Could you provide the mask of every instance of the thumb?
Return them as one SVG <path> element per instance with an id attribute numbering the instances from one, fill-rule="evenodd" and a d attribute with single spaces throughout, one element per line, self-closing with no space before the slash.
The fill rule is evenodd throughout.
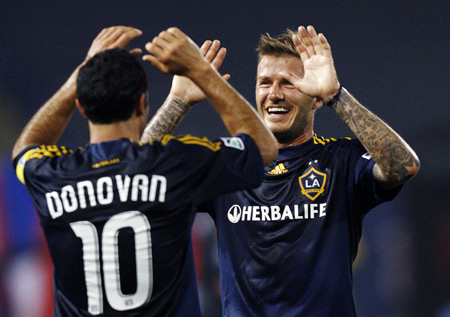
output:
<path id="1" fill-rule="evenodd" d="M 169 70 L 167 66 L 159 61 L 158 58 L 152 55 L 147 54 L 142 57 L 142 60 L 150 62 L 151 64 L 160 70 L 165 73 L 169 73 Z"/>
<path id="2" fill-rule="evenodd" d="M 287 72 L 281 71 L 280 75 L 290 81 L 294 87 L 304 94 L 305 94 L 312 97 L 316 95 L 315 94 L 317 89 L 317 84 L 315 80 L 311 80 L 311 75 L 309 79 L 305 77 L 301 78 L 299 76 L 292 72 Z"/>
<path id="3" fill-rule="evenodd" d="M 304 83 L 302 78 L 301 78 L 294 73 L 293 72 L 289 72 L 281 71 L 279 75 L 285 78 L 293 85 L 299 90 L 302 91 L 302 87 Z"/>

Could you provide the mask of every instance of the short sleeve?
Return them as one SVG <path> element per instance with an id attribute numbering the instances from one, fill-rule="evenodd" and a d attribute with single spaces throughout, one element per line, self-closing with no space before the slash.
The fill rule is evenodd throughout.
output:
<path id="1" fill-rule="evenodd" d="M 194 204 L 200 203 L 218 195 L 238 190 L 254 188 L 262 182 L 264 175 L 264 167 L 261 155 L 258 148 L 252 138 L 245 134 L 240 134 L 234 137 L 222 138 L 216 141 L 217 147 L 213 150 L 202 147 L 186 149 L 179 152 L 186 172 L 189 173 L 192 191 L 192 199 Z"/>
<path id="2" fill-rule="evenodd" d="M 372 170 L 375 164 L 374 160 L 370 156 L 358 140 L 350 141 L 351 146 L 346 148 L 347 152 L 346 157 L 343 161 L 344 167 L 347 172 L 348 177 L 347 180 L 348 187 L 354 192 L 354 195 L 357 205 L 361 211 L 365 214 L 371 209 L 380 204 L 392 200 L 400 191 L 403 186 L 399 186 L 392 189 L 385 189 L 375 180 Z"/>
<path id="3" fill-rule="evenodd" d="M 15 173 L 17 177 L 22 184 L 26 184 L 25 175 L 25 166 L 28 161 L 35 156 L 32 154 L 34 154 L 38 148 L 37 146 L 32 146 L 28 147 L 15 157 L 13 161 L 13 167 L 15 171 Z"/>

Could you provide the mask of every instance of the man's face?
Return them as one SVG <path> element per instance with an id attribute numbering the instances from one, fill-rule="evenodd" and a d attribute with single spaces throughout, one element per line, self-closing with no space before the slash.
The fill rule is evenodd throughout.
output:
<path id="1" fill-rule="evenodd" d="M 282 75 L 282 72 L 293 73 L 302 78 L 303 76 L 303 67 L 300 59 L 294 56 L 286 55 L 277 56 L 273 55 L 264 55 L 259 63 L 257 69 L 256 92 L 255 90 L 257 107 L 258 111 L 263 119 L 280 143 L 290 143 L 310 129 L 312 132 L 313 115 L 314 113 L 313 108 L 312 98 L 300 92 L 286 77 Z"/>

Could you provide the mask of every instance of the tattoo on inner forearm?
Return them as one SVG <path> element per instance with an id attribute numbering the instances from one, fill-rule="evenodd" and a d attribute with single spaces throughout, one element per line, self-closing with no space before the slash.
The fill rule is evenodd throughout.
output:
<path id="1" fill-rule="evenodd" d="M 417 166 L 419 164 L 415 155 L 411 151 L 408 145 L 385 123 L 379 118 L 364 107 L 352 96 L 348 92 L 343 91 L 337 102 L 330 106 L 347 125 L 348 125 L 358 138 L 380 168 L 388 178 L 388 182 L 402 182 L 411 177 L 407 168 Z"/>
<path id="2" fill-rule="evenodd" d="M 190 106 L 179 99 L 167 99 L 147 125 L 142 136 L 141 141 L 146 142 L 157 139 L 162 135 L 167 134 L 171 134 L 182 120 L 190 109 Z"/>

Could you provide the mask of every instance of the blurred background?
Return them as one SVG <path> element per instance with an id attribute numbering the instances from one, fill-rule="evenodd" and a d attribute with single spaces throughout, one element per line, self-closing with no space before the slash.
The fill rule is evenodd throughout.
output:
<path id="1" fill-rule="evenodd" d="M 450 46 L 450 1 L 292 1 L 288 0 L 268 1 L 159 1 L 115 1 L 60 1 L 2 0 L 0 8 L 0 316 L 52 316 L 51 264 L 33 206 L 24 187 L 15 179 L 10 159 L 12 147 L 21 130 L 37 109 L 61 86 L 72 71 L 84 58 L 92 40 L 104 27 L 121 24 L 140 28 L 144 34 L 129 47 L 142 47 L 162 30 L 172 26 L 178 26 L 199 45 L 206 39 L 220 39 L 228 54 L 220 72 L 231 74 L 230 83 L 253 104 L 256 63 L 255 48 L 261 33 L 279 34 L 288 28 L 311 24 L 324 33 L 331 44 L 340 82 L 362 103 L 386 121 L 415 149 L 423 164 L 418 175 L 408 183 L 395 201 L 379 206 L 366 217 L 358 258 L 354 265 L 354 295 L 359 316 L 450 316 L 450 130 L 449 58 Z M 198 214 L 193 230 L 196 262 L 203 311 L 205 316 L 220 316 L 217 262 L 214 225 L 208 215 Z M 175 132 L 213 138 L 227 134 L 216 112 L 205 102 L 195 107 Z M 163 102 L 169 90 L 171 78 L 146 64 L 152 116 Z M 322 109 L 316 114 L 315 132 L 326 137 L 353 136 L 348 128 L 328 109 Z M 59 144 L 74 147 L 88 143 L 88 124 L 77 112 Z"/>

